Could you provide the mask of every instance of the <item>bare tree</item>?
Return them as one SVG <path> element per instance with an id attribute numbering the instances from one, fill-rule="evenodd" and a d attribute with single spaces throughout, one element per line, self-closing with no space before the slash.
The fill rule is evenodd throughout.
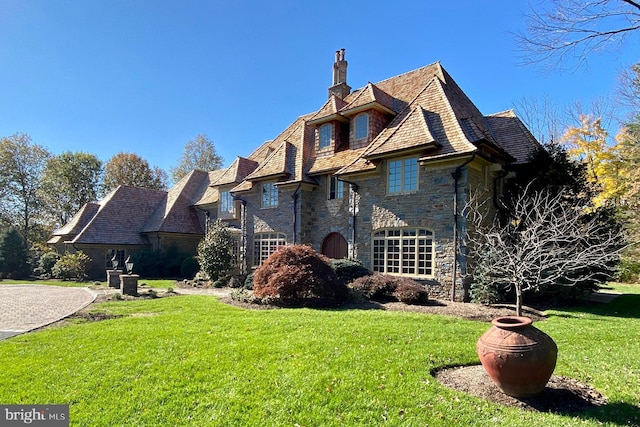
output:
<path id="1" fill-rule="evenodd" d="M 466 205 L 464 211 L 470 223 L 470 229 L 467 235 L 467 244 L 474 259 L 472 274 L 475 285 L 515 290 L 517 316 L 522 315 L 522 293 L 553 287 L 558 285 L 569 286 L 589 282 L 597 284 L 610 278 L 613 274 L 621 254 L 625 247 L 622 229 L 599 215 L 597 211 L 589 211 L 567 191 L 552 192 L 547 190 L 533 191 L 528 187 L 512 200 L 509 218 L 488 219 L 486 203 L 475 197 Z"/>
<path id="2" fill-rule="evenodd" d="M 523 59 L 525 63 L 539 63 L 544 62 L 552 68 L 562 68 L 573 62 L 566 59 L 579 59 L 578 65 L 584 62 L 589 54 L 622 45 L 629 36 L 635 35 L 640 28 L 640 2 L 633 0 L 549 0 L 532 7 L 527 17 L 527 32 L 517 36 L 521 49 L 525 55 Z"/>
<path id="3" fill-rule="evenodd" d="M 624 105 L 630 107 L 633 115 L 640 114 L 640 63 L 637 63 L 622 71 L 618 78 L 617 92 L 618 98 Z"/>
<path id="4" fill-rule="evenodd" d="M 538 98 L 528 97 L 524 97 L 513 103 L 517 116 L 521 118 L 538 142 L 542 144 L 553 144 L 559 142 L 568 124 L 566 109 L 564 110 L 546 94 Z"/>

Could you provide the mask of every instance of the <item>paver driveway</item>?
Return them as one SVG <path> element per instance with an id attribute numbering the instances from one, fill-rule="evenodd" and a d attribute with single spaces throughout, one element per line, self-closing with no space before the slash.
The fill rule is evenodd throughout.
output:
<path id="1" fill-rule="evenodd" d="M 87 288 L 80 288 L 38 285 L 0 285 L 0 340 L 41 327 L 66 317 L 85 307 L 95 300 L 96 294 Z"/>

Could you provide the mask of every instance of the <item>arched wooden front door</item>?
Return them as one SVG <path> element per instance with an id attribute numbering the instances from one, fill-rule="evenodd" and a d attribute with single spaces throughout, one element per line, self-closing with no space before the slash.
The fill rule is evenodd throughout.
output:
<path id="1" fill-rule="evenodd" d="M 330 258 L 339 259 L 347 257 L 348 251 L 348 247 L 346 239 L 339 233 L 333 232 L 326 236 L 322 244 L 322 254 Z"/>

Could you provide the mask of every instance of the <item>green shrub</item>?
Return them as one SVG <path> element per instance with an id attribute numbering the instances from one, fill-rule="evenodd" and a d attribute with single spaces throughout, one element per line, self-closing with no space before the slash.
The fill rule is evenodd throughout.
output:
<path id="1" fill-rule="evenodd" d="M 640 262 L 637 261 L 628 257 L 622 257 L 620 264 L 618 266 L 618 270 L 616 276 L 616 280 L 621 282 L 628 283 L 638 283 L 640 276 Z"/>
<path id="2" fill-rule="evenodd" d="M 82 251 L 79 251 L 75 253 L 65 253 L 56 263 L 52 269 L 52 275 L 56 278 L 67 280 L 74 279 L 78 281 L 82 281 L 86 279 L 87 275 L 87 269 L 92 259 Z"/>
<path id="3" fill-rule="evenodd" d="M 185 258 L 182 263 L 180 269 L 181 277 L 186 278 L 193 278 L 200 269 L 200 267 L 197 258 L 194 256 L 190 256 Z"/>
<path id="4" fill-rule="evenodd" d="M 49 251 L 42 254 L 39 261 L 39 269 L 38 274 L 43 275 L 49 277 L 52 275 L 52 270 L 56 263 L 60 259 L 60 255 L 54 251 Z"/>
<path id="5" fill-rule="evenodd" d="M 252 272 L 247 275 L 245 280 L 244 283 L 243 288 L 249 290 L 253 290 L 254 282 L 253 284 L 254 272 Z"/>
<path id="6" fill-rule="evenodd" d="M 308 245 L 290 245 L 282 246 L 267 258 L 263 264 L 255 271 L 253 279 L 253 291 L 255 296 L 259 298 L 269 297 L 275 298 L 284 305 L 334 305 L 345 301 L 349 291 L 338 279 L 335 273 L 329 264 L 329 259 L 323 255 L 317 253 Z"/>
<path id="7" fill-rule="evenodd" d="M 132 256 L 136 273 L 147 278 L 164 278 L 193 277 L 193 275 L 189 276 L 182 275 L 182 266 L 187 258 L 193 255 L 181 251 L 176 245 L 172 245 L 164 250 L 160 251 L 152 249 L 143 250 L 135 252 Z"/>
<path id="8" fill-rule="evenodd" d="M 246 281 L 247 275 L 238 274 L 230 277 L 226 285 L 230 288 L 244 288 L 244 285 Z"/>
<path id="9" fill-rule="evenodd" d="M 351 259 L 332 259 L 330 263 L 338 278 L 343 284 L 347 285 L 356 279 L 362 277 L 371 275 L 371 273 L 360 261 Z"/>
<path id="10" fill-rule="evenodd" d="M 225 223 L 220 220 L 217 220 L 209 225 L 207 233 L 198 246 L 197 253 L 198 251 L 197 259 L 202 270 L 208 275 L 211 280 L 215 282 L 233 269 L 235 265 L 235 256 L 233 251 L 235 240 Z"/>
<path id="11" fill-rule="evenodd" d="M 504 292 L 501 292 L 496 285 L 492 284 L 478 283 L 473 283 L 470 287 L 470 298 L 473 303 L 488 305 L 497 303 L 501 302 L 505 300 Z"/>

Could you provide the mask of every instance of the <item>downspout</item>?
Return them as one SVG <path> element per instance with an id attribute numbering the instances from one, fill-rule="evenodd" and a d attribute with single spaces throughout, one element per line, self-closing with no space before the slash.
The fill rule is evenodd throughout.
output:
<path id="1" fill-rule="evenodd" d="M 459 215 L 458 208 L 458 182 L 462 175 L 462 169 L 475 159 L 476 153 L 474 152 L 470 158 L 456 168 L 451 174 L 454 180 L 454 203 L 453 201 L 454 218 L 453 241 L 454 245 L 453 268 L 452 276 L 451 295 L 451 301 L 455 302 L 455 290 L 457 279 L 458 257 L 458 245 L 459 241 L 458 230 Z"/>
<path id="2" fill-rule="evenodd" d="M 301 183 L 300 183 L 292 195 L 293 203 L 293 244 L 297 244 L 297 226 L 298 210 L 297 203 L 299 195 L 299 191 L 301 187 Z"/>
<path id="3" fill-rule="evenodd" d="M 349 184 L 350 187 L 349 202 L 350 219 L 349 220 L 351 228 L 351 234 L 350 239 L 352 244 L 351 246 L 351 250 L 349 254 L 349 258 L 353 259 L 357 258 L 353 255 L 355 254 L 356 236 L 356 194 L 358 190 L 358 186 L 356 183 L 352 182 L 336 177 L 338 181 L 340 181 Z"/>

